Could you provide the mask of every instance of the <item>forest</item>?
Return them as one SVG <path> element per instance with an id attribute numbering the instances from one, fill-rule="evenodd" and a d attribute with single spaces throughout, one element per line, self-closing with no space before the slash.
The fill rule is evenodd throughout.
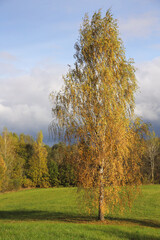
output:
<path id="1" fill-rule="evenodd" d="M 0 188 L 2 192 L 22 188 L 40 187 L 47 188 L 45 187 L 64 186 L 75 186 L 76 184 L 75 170 L 71 164 L 71 159 L 76 147 L 72 146 L 67 146 L 62 143 L 56 144 L 51 147 L 43 143 L 43 136 L 42 131 L 38 132 L 36 142 L 32 136 L 22 134 L 18 135 L 14 133 L 9 132 L 5 127 L 2 134 L 0 137 Z"/>
<path id="2" fill-rule="evenodd" d="M 2 192 L 21 189 L 19 188 L 45 188 L 62 186 L 67 187 L 78 186 L 78 171 L 76 168 L 76 158 L 78 158 L 77 144 L 70 145 L 60 142 L 51 147 L 43 143 L 43 135 L 41 130 L 37 135 L 37 139 L 35 141 L 32 136 L 23 134 L 18 135 L 7 130 L 5 127 L 0 137 L 0 191 Z M 160 183 L 160 139 L 156 136 L 154 132 L 151 132 L 145 140 L 145 150 L 142 158 L 141 167 L 141 179 L 143 184 L 148 184 L 152 183 L 156 184 Z"/>

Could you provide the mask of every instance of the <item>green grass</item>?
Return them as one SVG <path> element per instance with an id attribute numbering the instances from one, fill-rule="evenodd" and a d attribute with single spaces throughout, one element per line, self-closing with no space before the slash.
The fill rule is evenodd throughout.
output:
<path id="1" fill-rule="evenodd" d="M 56 239 L 68 240 L 72 239 L 77 240 L 84 239 L 88 240 L 123 239 L 133 239 L 160 240 L 160 185 L 151 185 L 149 186 L 143 186 L 141 195 L 139 197 L 136 201 L 131 212 L 128 212 L 123 215 L 114 214 L 107 217 L 105 223 L 98 222 L 95 215 L 89 216 L 85 213 L 83 209 L 79 208 L 76 203 L 77 196 L 76 193 L 76 188 L 65 188 L 41 189 L 23 190 L 23 191 L 0 194 L 0 240 L 44 240 L 51 240 Z"/>

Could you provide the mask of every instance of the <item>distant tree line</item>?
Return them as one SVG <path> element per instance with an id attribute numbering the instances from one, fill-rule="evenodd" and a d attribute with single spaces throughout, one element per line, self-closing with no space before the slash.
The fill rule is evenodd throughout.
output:
<path id="1" fill-rule="evenodd" d="M 72 156 L 76 151 L 76 146 L 68 146 L 64 143 L 60 143 L 56 144 L 51 147 L 43 143 L 43 135 L 41 130 L 38 134 L 35 142 L 32 136 L 23 134 L 23 133 L 18 136 L 16 133 L 9 132 L 5 127 L 0 137 L 0 192 L 15 190 L 21 188 L 43 187 L 68 186 L 76 186 L 76 176 L 74 166 L 71 162 Z"/>
<path id="2" fill-rule="evenodd" d="M 61 142 L 56 144 L 51 147 L 43 143 L 43 136 L 42 131 L 38 132 L 36 142 L 32 136 L 23 134 L 23 133 L 18 136 L 16 133 L 9 132 L 5 127 L 0 137 L 0 192 L 15 190 L 22 188 L 30 188 L 37 187 L 42 188 L 62 186 L 66 187 L 78 185 L 77 177 L 78 173 L 76 167 L 76 160 L 78 152 L 77 150 L 78 146 L 74 145 L 67 145 Z M 152 132 L 145 141 L 145 153 L 142 159 L 142 164 L 141 168 L 142 174 L 142 183 L 160 183 L 160 139 L 156 137 L 154 132 Z"/>

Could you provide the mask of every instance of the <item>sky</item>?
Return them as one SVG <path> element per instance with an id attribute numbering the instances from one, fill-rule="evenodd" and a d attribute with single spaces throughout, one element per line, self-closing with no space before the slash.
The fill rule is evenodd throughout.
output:
<path id="1" fill-rule="evenodd" d="M 110 7 L 114 18 L 118 19 L 120 35 L 123 41 L 126 51 L 127 58 L 133 58 L 135 62 L 136 73 L 139 89 L 135 96 L 136 102 L 135 113 L 139 116 L 146 122 L 151 123 L 156 134 L 160 136 L 160 0 L 82 0 L 80 1 L 70 0 L 0 0 L 0 106 L 0 133 L 5 126 L 12 132 L 29 134 L 36 138 L 37 133 L 42 129 L 45 143 L 52 145 L 53 141 L 49 136 L 48 127 L 52 120 L 52 103 L 49 96 L 52 91 L 57 91 L 62 87 L 63 83 L 62 75 L 66 74 L 68 64 L 72 65 L 75 62 L 73 56 L 75 52 L 74 45 L 78 38 L 80 25 L 86 12 L 91 17 L 95 11 L 101 10 L 103 16 Z"/>

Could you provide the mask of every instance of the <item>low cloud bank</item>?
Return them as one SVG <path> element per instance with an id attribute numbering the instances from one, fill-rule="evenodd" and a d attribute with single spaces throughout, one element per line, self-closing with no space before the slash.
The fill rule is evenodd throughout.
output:
<path id="1" fill-rule="evenodd" d="M 2 132 L 4 125 L 11 131 L 18 133 L 24 132 L 26 134 L 30 134 L 34 137 L 36 137 L 38 130 L 43 130 L 45 143 L 54 141 L 49 138 L 48 127 L 52 119 L 51 111 L 52 105 L 48 95 L 53 91 L 59 90 L 63 84 L 62 74 L 66 73 L 66 67 L 62 65 L 58 65 L 48 62 L 44 64 L 41 64 L 32 69 L 29 73 L 20 70 L 17 74 L 11 75 L 10 71 L 6 72 L 5 76 L 1 74 L 0 83 L 0 131 Z M 152 124 L 156 132 L 160 134 L 160 83 L 160 56 L 151 61 L 142 63 L 138 65 L 136 75 L 140 89 L 136 96 L 136 109 L 135 111 L 137 115 L 143 118 L 143 120 Z M 12 62 L 16 60 L 11 55 L 3 54 L 4 59 L 9 58 L 13 71 L 16 65 Z"/>
<path id="2" fill-rule="evenodd" d="M 30 73 L 26 73 L 22 72 L 14 75 L 13 78 L 10 74 L 10 71 L 6 72 L 5 76 L 1 75 L 0 82 L 0 121 L 0 131 L 2 132 L 4 126 L 6 126 L 10 132 L 11 131 L 18 133 L 24 132 L 26 134 L 30 134 L 36 137 L 37 132 L 41 130 L 43 131 L 46 143 L 49 140 L 48 127 L 52 119 L 51 112 L 52 105 L 48 95 L 53 91 L 59 90 L 63 84 L 62 75 L 66 70 L 64 66 L 50 63 L 45 63 L 47 64 L 40 65 L 32 69 Z M 14 64 L 10 63 L 13 68 L 14 70 Z"/>
<path id="3" fill-rule="evenodd" d="M 140 89 L 139 88 L 139 92 L 136 96 L 136 114 L 140 116 L 146 121 L 151 123 L 155 129 L 158 134 L 160 133 L 160 57 L 157 57 L 151 61 L 142 63 L 137 66 L 138 70 L 137 69 L 136 75 Z"/>

